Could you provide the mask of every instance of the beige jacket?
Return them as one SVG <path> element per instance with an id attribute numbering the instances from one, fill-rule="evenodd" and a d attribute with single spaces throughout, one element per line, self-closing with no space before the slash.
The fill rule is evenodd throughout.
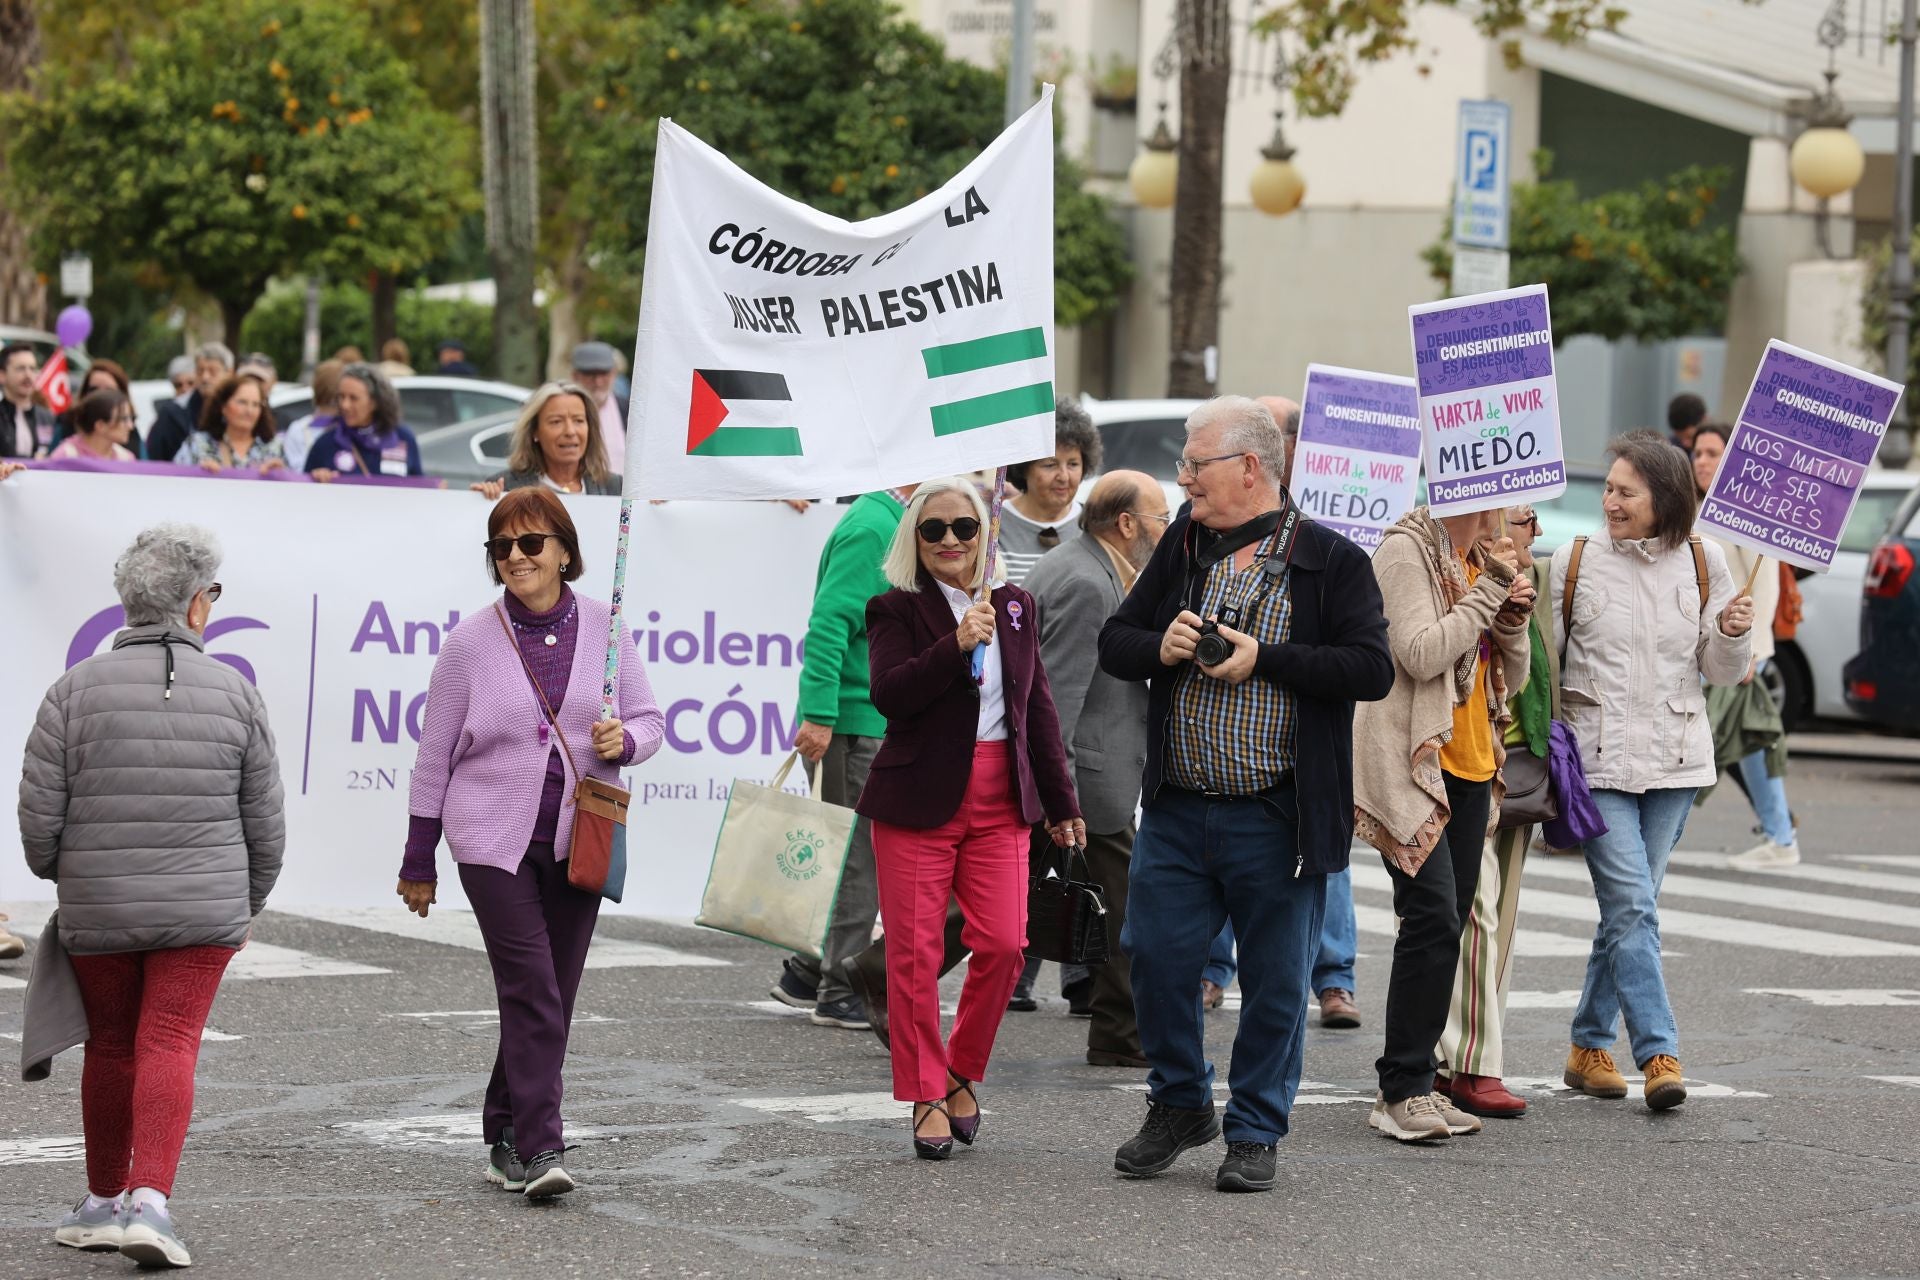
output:
<path id="1" fill-rule="evenodd" d="M 1475 647 L 1481 632 L 1491 630 L 1498 646 L 1504 695 L 1488 697 L 1497 762 L 1505 758 L 1497 726 L 1509 717 L 1505 700 L 1528 680 L 1530 653 L 1526 621 L 1512 628 L 1495 621 L 1513 575 L 1490 561 L 1468 592 L 1449 610 L 1419 537 L 1398 525 L 1388 530 L 1372 561 L 1381 588 L 1395 670 L 1394 687 L 1384 700 L 1355 705 L 1354 794 L 1360 837 L 1397 861 L 1396 849 L 1430 851 L 1449 815 L 1437 746 L 1451 740 L 1457 696 L 1455 663 Z M 1497 820 L 1499 787 L 1495 787 L 1489 830 Z"/>
<path id="2" fill-rule="evenodd" d="M 1752 660 L 1763 663 L 1775 656 L 1773 624 L 1780 600 L 1779 562 L 1744 547 L 1706 535 L 1703 540 L 1719 546 L 1726 558 L 1728 571 L 1736 591 L 1745 584 L 1757 560 L 1762 562 L 1752 593 L 1755 610 L 1753 629 L 1749 638 Z"/>
<path id="3" fill-rule="evenodd" d="M 1616 541 L 1600 533 L 1587 541 L 1573 598 L 1571 626 L 1563 641 L 1562 716 L 1579 741 L 1582 764 L 1590 787 L 1640 794 L 1652 789 L 1706 786 L 1717 779 L 1712 737 L 1701 681 L 1732 686 L 1746 677 L 1751 655 L 1748 637 L 1727 637 L 1716 624 L 1739 585 L 1732 580 L 1723 550 L 1711 540 L 1703 542 L 1709 577 L 1709 605 L 1702 611 L 1693 555 L 1687 544 L 1669 550 L 1653 539 Z M 1552 596 L 1559 613 L 1574 542 L 1558 547 L 1552 559 Z"/>

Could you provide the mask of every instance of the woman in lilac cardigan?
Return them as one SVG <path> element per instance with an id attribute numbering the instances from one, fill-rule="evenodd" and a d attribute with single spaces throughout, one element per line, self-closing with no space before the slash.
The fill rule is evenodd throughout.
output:
<path id="1" fill-rule="evenodd" d="M 575 1186 L 562 1164 L 561 1075 L 574 1003 L 601 898 L 571 886 L 566 875 L 578 769 L 609 781 L 659 750 L 665 722 L 624 624 L 620 632 L 619 719 L 600 720 L 603 649 L 611 607 L 569 589 L 584 570 L 575 526 L 561 501 L 544 486 L 510 492 L 494 507 L 488 525 L 488 566 L 505 597 L 493 607 L 468 615 L 448 635 L 432 673 L 411 787 L 409 832 L 397 892 L 424 918 L 435 899 L 437 846 L 444 835 L 486 943 L 501 1015 L 500 1040 L 483 1112 L 483 1135 L 491 1150 L 486 1180 L 537 1199 L 563 1194 Z M 546 708 L 551 707 L 560 732 L 552 732 Z"/>

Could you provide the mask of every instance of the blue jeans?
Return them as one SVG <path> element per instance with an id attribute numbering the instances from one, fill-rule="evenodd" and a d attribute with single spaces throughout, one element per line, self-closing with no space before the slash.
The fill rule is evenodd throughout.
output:
<path id="1" fill-rule="evenodd" d="M 1213 1106 L 1214 1070 L 1205 1053 L 1203 1012 L 1196 977 L 1224 923 L 1231 921 L 1239 946 L 1242 1004 L 1230 1071 L 1231 1096 L 1224 1120 L 1225 1140 L 1273 1143 L 1285 1135 L 1302 1065 L 1309 973 L 1320 933 L 1325 900 L 1324 875 L 1294 876 L 1298 806 L 1290 789 L 1271 799 L 1218 799 L 1164 786 L 1146 807 L 1135 842 L 1129 878 L 1129 908 L 1121 945 L 1129 956 L 1140 1042 L 1152 1067 L 1148 1079 L 1150 1098 L 1167 1106 L 1192 1111 Z"/>
<path id="2" fill-rule="evenodd" d="M 1309 991 L 1314 994 L 1332 988 L 1352 992 L 1356 990 L 1357 929 L 1352 891 L 1351 868 L 1326 875 L 1324 919 Z M 1229 921 L 1215 938 L 1201 976 L 1224 989 L 1232 984 L 1237 971 L 1233 925 Z"/>
<path id="3" fill-rule="evenodd" d="M 1583 846 L 1601 914 L 1572 1026 L 1572 1042 L 1579 1047 L 1607 1049 L 1613 1045 L 1623 1013 L 1634 1063 L 1643 1064 L 1658 1054 L 1677 1055 L 1677 1029 L 1664 982 L 1661 959 L 1657 899 L 1671 853 L 1681 836 L 1696 792 L 1693 788 L 1654 789 L 1640 795 L 1614 790 L 1594 790 L 1594 802 L 1609 831 Z"/>
<path id="4" fill-rule="evenodd" d="M 1794 844 L 1797 838 L 1784 785 L 1784 777 L 1769 777 L 1766 762 L 1767 752 L 1763 749 L 1742 758 L 1738 766 L 1753 808 L 1768 839 L 1779 845 Z"/>

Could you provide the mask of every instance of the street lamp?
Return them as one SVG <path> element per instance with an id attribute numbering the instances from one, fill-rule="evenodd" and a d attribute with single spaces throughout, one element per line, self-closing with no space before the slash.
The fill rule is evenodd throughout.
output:
<path id="1" fill-rule="evenodd" d="M 1816 99 L 1807 127 L 1792 144 L 1789 157 L 1790 172 L 1797 184 L 1823 201 L 1850 192 L 1864 175 L 1865 157 L 1863 149 L 1847 128 L 1851 120 L 1834 87 L 1836 71 L 1827 70 L 1827 91 Z"/>
<path id="2" fill-rule="evenodd" d="M 1252 202 L 1262 212 L 1275 217 L 1283 217 L 1298 208 L 1304 198 L 1306 183 L 1303 174 L 1291 161 L 1295 151 L 1285 140 L 1282 127 L 1282 111 L 1276 107 L 1274 132 L 1271 140 L 1261 151 L 1263 159 L 1251 174 L 1249 191 Z M 1284 81 L 1279 71 L 1274 78 L 1276 90 L 1284 93 Z M 1284 69 L 1284 59 L 1277 64 Z"/>
<path id="3" fill-rule="evenodd" d="M 1128 173 L 1129 186 L 1136 201 L 1141 207 L 1155 209 L 1171 208 L 1174 204 L 1178 170 L 1177 143 L 1169 129 L 1166 117 L 1166 105 L 1163 100 L 1155 130 L 1131 164 Z"/>

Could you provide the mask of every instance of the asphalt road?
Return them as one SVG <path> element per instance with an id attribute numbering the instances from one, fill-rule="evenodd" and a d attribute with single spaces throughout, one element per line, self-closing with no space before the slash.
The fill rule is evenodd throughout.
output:
<path id="1" fill-rule="evenodd" d="M 941 1166 L 911 1160 L 903 1106 L 889 1101 L 887 1059 L 870 1035 L 816 1028 L 766 999 L 778 957 L 756 943 L 630 917 L 605 921 L 574 1031 L 567 1109 L 581 1191 L 545 1207 L 485 1186 L 476 1108 L 494 1047 L 491 986 L 468 920 L 436 913 L 433 934 L 393 912 L 266 915 L 216 1002 L 175 1209 L 201 1274 L 219 1277 L 448 1277 L 474 1275 L 1117 1277 L 1705 1275 L 1920 1275 L 1920 762 L 1806 759 L 1790 780 L 1809 863 L 1793 874 L 1743 875 L 1713 864 L 1751 841 L 1744 803 L 1730 786 L 1694 816 L 1664 902 L 1670 977 L 1693 1098 L 1673 1113 L 1570 1096 L 1557 1088 L 1592 896 L 1578 858 L 1535 858 L 1525 892 L 1507 1071 L 1534 1104 L 1526 1117 L 1433 1149 L 1401 1148 L 1367 1130 L 1392 919 L 1375 858 L 1360 857 L 1362 1030 L 1310 1034 L 1303 1089 L 1273 1195 L 1221 1196 L 1211 1189 L 1219 1151 L 1194 1152 L 1158 1181 L 1116 1179 L 1110 1156 L 1143 1116 L 1142 1073 L 1083 1065 L 1084 1027 L 1057 1001 L 1007 1019 L 984 1100 L 982 1142 Z M 82 1189 L 77 1052 L 44 1085 L 0 1084 L 0 1278 L 120 1275 L 131 1263 L 55 1248 L 50 1226 Z M 18 1034 L 23 964 L 0 964 L 0 1033 Z M 1211 1042 L 1223 1069 L 1236 1019 L 1230 1008 L 1210 1016 Z"/>

